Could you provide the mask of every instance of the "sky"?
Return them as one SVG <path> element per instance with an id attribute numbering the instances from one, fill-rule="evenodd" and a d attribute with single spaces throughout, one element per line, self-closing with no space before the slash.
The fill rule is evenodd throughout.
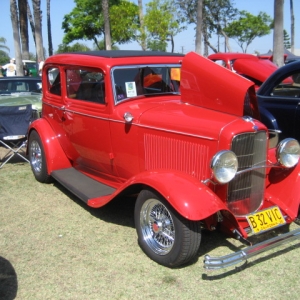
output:
<path id="1" fill-rule="evenodd" d="M 53 45 L 54 51 L 56 51 L 63 38 L 64 33 L 61 27 L 64 15 L 70 13 L 75 6 L 75 2 L 72 0 L 51 0 L 51 20 Z M 4 37 L 6 40 L 6 44 L 10 49 L 9 55 L 14 58 L 14 49 L 12 28 L 10 16 L 10 0 L 0 0 L 0 18 L 1 22 L 0 37 Z M 267 13 L 272 19 L 274 16 L 274 0 L 234 0 L 235 7 L 240 10 L 245 10 L 254 15 L 258 15 L 260 11 Z M 188 29 L 175 36 L 175 52 L 180 52 L 187 53 L 195 50 L 195 25 L 190 25 Z M 268 52 L 273 46 L 273 31 L 268 35 L 260 38 L 256 38 L 248 48 L 248 53 L 255 53 L 255 51 L 262 53 Z M 300 49 L 300 17 L 298 13 L 300 10 L 300 0 L 294 0 L 295 30 L 295 49 Z M 290 0 L 284 0 L 284 28 L 290 36 Z M 43 29 L 44 47 L 48 49 L 47 39 L 46 14 L 46 0 L 41 0 L 41 8 L 43 15 Z M 141 50 L 140 46 L 136 43 L 128 43 L 130 44 L 120 45 L 119 48 L 125 50 Z M 230 39 L 230 43 L 233 52 L 242 52 L 241 49 L 234 40 Z M 31 53 L 35 51 L 33 40 L 29 32 L 30 40 L 29 49 Z M 92 48 L 92 42 L 86 41 L 76 41 L 82 43 L 83 43 Z M 211 41 L 216 46 L 217 44 L 217 39 Z M 145 7 L 148 0 L 144 0 L 143 3 Z M 131 1 L 137 5 L 137 0 Z M 171 47 L 168 47 L 167 51 L 171 51 Z"/>

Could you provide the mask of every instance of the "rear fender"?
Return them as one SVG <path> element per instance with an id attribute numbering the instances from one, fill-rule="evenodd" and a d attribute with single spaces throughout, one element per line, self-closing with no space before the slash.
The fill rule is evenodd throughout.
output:
<path id="1" fill-rule="evenodd" d="M 51 174 L 52 171 L 71 167 L 71 163 L 66 156 L 59 142 L 57 137 L 49 124 L 46 120 L 41 118 L 36 120 L 30 125 L 28 137 L 30 137 L 31 132 L 34 130 L 38 133 L 41 139 L 44 149 L 46 159 L 47 167 L 48 174 Z M 28 154 L 28 148 L 27 151 Z"/>
<path id="2" fill-rule="evenodd" d="M 174 171 L 173 170 L 169 172 L 165 171 L 160 171 L 144 172 L 133 178 L 130 184 L 141 184 L 149 186 L 157 191 L 168 201 L 177 212 L 187 219 L 192 220 L 202 220 L 214 214 L 220 210 L 228 210 L 224 203 L 221 200 L 210 188 L 193 177 L 183 173 Z"/>

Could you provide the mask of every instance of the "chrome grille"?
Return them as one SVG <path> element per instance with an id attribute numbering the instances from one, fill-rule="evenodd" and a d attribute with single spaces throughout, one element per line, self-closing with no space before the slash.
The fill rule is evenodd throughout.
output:
<path id="1" fill-rule="evenodd" d="M 228 184 L 227 205 L 228 207 L 235 215 L 240 216 L 253 212 L 259 208 L 263 200 L 265 179 L 265 168 L 258 168 L 238 175 Z M 237 155 L 238 161 L 238 171 L 242 171 L 254 167 L 266 165 L 267 135 L 265 131 L 242 134 L 235 136 L 232 142 L 232 151 Z"/>

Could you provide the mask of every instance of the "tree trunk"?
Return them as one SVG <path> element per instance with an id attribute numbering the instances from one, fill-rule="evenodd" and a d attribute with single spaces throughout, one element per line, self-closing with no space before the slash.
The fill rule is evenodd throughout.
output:
<path id="1" fill-rule="evenodd" d="M 10 9 L 12 25 L 13 31 L 14 45 L 16 65 L 16 75 L 20 76 L 24 76 L 23 65 L 22 61 L 21 48 L 20 40 L 19 27 L 18 12 L 16 0 L 10 0 Z"/>
<path id="2" fill-rule="evenodd" d="M 27 0 L 18 0 L 19 15 L 20 27 L 20 32 L 22 48 L 22 58 L 28 60 L 29 58 L 29 46 L 28 27 L 27 8 Z"/>
<path id="3" fill-rule="evenodd" d="M 41 17 L 42 13 L 40 9 L 40 7 L 41 1 L 39 0 L 32 0 L 33 8 L 34 21 L 35 29 L 35 33 L 36 47 L 37 57 L 38 61 L 44 61 L 44 50 L 43 46 L 42 27 L 42 15 Z"/>
<path id="4" fill-rule="evenodd" d="M 283 27 L 283 8 L 284 0 L 274 0 L 274 25 L 273 46 L 273 62 L 279 67 L 283 66 L 284 64 L 284 48 Z"/>
<path id="5" fill-rule="evenodd" d="M 52 56 L 53 54 L 53 48 L 52 37 L 51 26 L 50 9 L 50 0 L 47 0 L 47 23 L 48 39 L 48 48 L 49 56 Z"/>
<path id="6" fill-rule="evenodd" d="M 143 51 L 146 51 L 147 49 L 146 38 L 144 22 L 143 7 L 142 0 L 138 0 L 139 11 L 140 29 L 141 35 L 141 39 L 140 44 Z"/>
<path id="7" fill-rule="evenodd" d="M 33 38 L 35 45 L 36 47 L 35 32 L 35 28 L 33 19 L 29 4 L 28 3 L 27 1 L 27 14 L 31 29 Z"/>
<path id="8" fill-rule="evenodd" d="M 293 0 L 290 0 L 290 7 L 291 23 L 291 52 L 294 53 L 294 45 L 295 31 L 294 14 L 293 4 Z"/>
<path id="9" fill-rule="evenodd" d="M 108 0 L 102 0 L 102 8 L 104 17 L 104 21 L 105 39 L 105 46 L 106 50 L 111 50 L 111 38 L 110 29 L 109 12 L 109 5 Z"/>
<path id="10" fill-rule="evenodd" d="M 203 12 L 203 0 L 197 0 L 197 17 L 196 32 L 195 51 L 195 52 L 200 54 L 201 55 L 202 55 L 202 51 L 201 47 L 202 41 L 202 30 Z"/>
<path id="11" fill-rule="evenodd" d="M 225 47 L 227 48 L 228 52 L 232 52 L 231 45 L 230 47 L 229 39 L 226 33 L 221 29 L 220 31 L 223 36 L 225 39 Z"/>

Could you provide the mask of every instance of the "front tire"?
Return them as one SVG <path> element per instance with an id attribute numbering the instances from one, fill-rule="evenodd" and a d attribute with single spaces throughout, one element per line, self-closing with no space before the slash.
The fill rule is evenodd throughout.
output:
<path id="1" fill-rule="evenodd" d="M 28 145 L 29 158 L 32 171 L 37 181 L 41 182 L 42 183 L 48 183 L 52 181 L 52 177 L 48 174 L 46 160 L 43 144 L 42 143 L 40 137 L 36 131 L 33 131 L 30 133 Z"/>
<path id="2" fill-rule="evenodd" d="M 201 231 L 199 222 L 191 221 L 184 218 L 176 212 L 166 200 L 160 195 L 154 191 L 146 189 L 140 192 L 135 205 L 135 224 L 137 232 L 139 245 L 148 257 L 160 264 L 169 267 L 177 267 L 187 263 L 197 255 L 199 249 L 201 238 Z"/>

